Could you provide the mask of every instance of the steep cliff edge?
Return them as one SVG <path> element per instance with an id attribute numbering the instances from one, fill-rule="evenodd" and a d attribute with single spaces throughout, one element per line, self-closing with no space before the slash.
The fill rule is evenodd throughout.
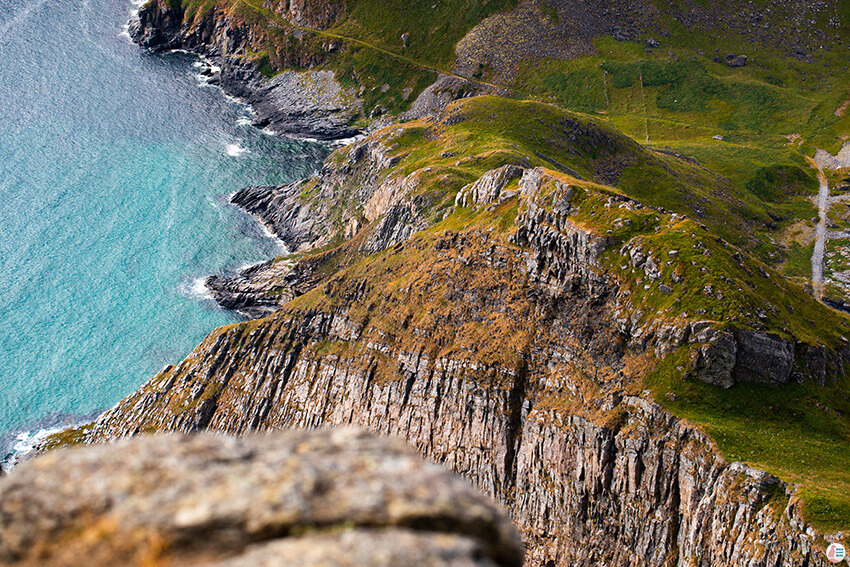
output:
<path id="1" fill-rule="evenodd" d="M 805 296 L 769 268 L 684 214 L 706 206 L 693 197 L 719 190 L 722 180 L 694 163 L 647 150 L 600 123 L 538 103 L 476 97 L 451 106 L 439 117 L 391 127 L 332 155 L 318 177 L 285 187 L 251 188 L 237 198 L 301 253 L 262 268 L 264 281 L 251 280 L 278 311 L 266 318 L 216 330 L 180 365 L 171 366 L 89 426 L 56 441 L 90 443 L 153 431 L 216 431 L 237 434 L 274 428 L 353 424 L 404 437 L 423 454 L 461 474 L 505 505 L 526 539 L 528 565 L 824 565 L 823 536 L 802 518 L 819 516 L 808 501 L 842 505 L 780 444 L 770 448 L 768 439 L 780 430 L 803 444 L 846 424 L 846 397 L 834 396 L 846 385 L 847 321 Z M 751 412 L 759 426 L 748 432 L 753 452 L 739 453 L 730 426 L 747 424 L 742 412 Z M 764 465 L 804 488 L 722 456 L 724 451 Z M 668 194 L 681 195 L 675 212 L 651 204 Z M 645 179 L 628 174 L 636 165 L 653 173 Z M 664 187 L 664 193 L 647 191 L 647 183 Z M 800 426 L 785 415 L 799 410 Z M 696 423 L 718 434 L 714 441 Z M 704 217 L 718 225 L 724 215 Z M 806 412 L 821 412 L 817 423 Z"/>
<path id="2" fill-rule="evenodd" d="M 850 437 L 849 321 L 815 302 L 775 270 L 783 253 L 776 227 L 805 221 L 807 178 L 798 149 L 779 149 L 791 128 L 835 142 L 843 123 L 823 121 L 821 111 L 842 96 L 834 53 L 817 45 L 826 36 L 840 47 L 846 25 L 839 3 L 790 0 L 769 11 L 751 2 L 712 7 L 704 3 L 519 1 L 409 3 L 405 10 L 387 10 L 383 1 L 152 1 L 141 9 L 132 37 L 152 50 L 184 48 L 211 58 L 222 70 L 211 80 L 256 106 L 259 125 L 289 134 L 331 139 L 389 123 L 388 112 L 414 121 L 387 127 L 331 155 L 317 176 L 285 186 L 244 188 L 232 200 L 264 222 L 293 252 L 229 278 L 210 278 L 208 285 L 222 305 L 266 318 L 216 330 L 180 365 L 170 366 L 91 425 L 55 437 L 54 443 L 95 443 L 146 432 L 228 432 L 351 423 L 403 437 L 424 455 L 457 471 L 506 506 L 525 538 L 527 565 L 825 565 L 822 548 L 850 525 L 850 458 L 844 450 Z M 513 90 L 515 100 L 481 97 L 450 103 L 469 94 Z M 518 98 L 528 95 L 598 115 L 593 117 Z M 822 56 L 823 66 L 800 67 Z"/>

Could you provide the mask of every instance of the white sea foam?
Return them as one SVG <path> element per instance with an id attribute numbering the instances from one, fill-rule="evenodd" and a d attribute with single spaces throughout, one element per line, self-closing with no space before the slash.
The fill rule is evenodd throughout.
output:
<path id="1" fill-rule="evenodd" d="M 243 147 L 238 144 L 228 144 L 226 147 L 226 155 L 233 157 L 238 157 L 249 151 Z"/>
<path id="2" fill-rule="evenodd" d="M 206 277 L 200 277 L 193 280 L 190 288 L 191 293 L 196 297 L 204 299 L 213 299 L 213 296 L 209 289 L 206 286 Z"/>
<path id="3" fill-rule="evenodd" d="M 64 426 L 62 427 L 47 428 L 34 431 L 27 431 L 21 432 L 16 435 L 15 440 L 11 447 L 11 453 L 3 464 L 3 468 L 8 472 L 12 468 L 20 461 L 20 459 L 31 453 L 45 440 L 51 435 L 63 431 L 70 426 Z"/>
<path id="4" fill-rule="evenodd" d="M 276 136 L 277 132 L 274 130 L 268 127 L 262 129 L 263 133 L 269 136 Z"/>
<path id="5" fill-rule="evenodd" d="M 245 102 L 239 99 L 228 94 L 222 90 L 223 91 L 221 91 L 226 101 L 232 104 L 236 104 L 238 105 L 249 106 Z"/>
<path id="6" fill-rule="evenodd" d="M 271 231 L 265 223 L 260 222 L 259 224 L 264 237 L 275 240 L 282 243 L 278 237 Z"/>
<path id="7" fill-rule="evenodd" d="M 248 118 L 244 117 L 240 117 L 237 121 L 237 126 L 250 126 L 252 125 L 252 121 Z"/>
<path id="8" fill-rule="evenodd" d="M 202 276 L 185 283 L 178 285 L 178 292 L 184 297 L 188 299 L 194 299 L 213 300 L 214 298 L 211 292 L 206 286 L 206 276 Z"/>
<path id="9" fill-rule="evenodd" d="M 263 222 L 258 220 L 257 224 L 259 227 L 263 237 L 274 242 L 274 243 L 279 250 L 286 252 L 288 252 L 286 245 L 283 240 L 282 240 L 269 228 L 267 224 Z M 255 264 L 250 264 L 241 267 L 240 270 L 241 271 L 247 267 L 254 265 Z"/>
<path id="10" fill-rule="evenodd" d="M 365 134 L 359 134 L 349 138 L 344 138 L 332 141 L 331 144 L 332 146 L 339 147 L 346 146 L 364 139 L 367 137 Z"/>

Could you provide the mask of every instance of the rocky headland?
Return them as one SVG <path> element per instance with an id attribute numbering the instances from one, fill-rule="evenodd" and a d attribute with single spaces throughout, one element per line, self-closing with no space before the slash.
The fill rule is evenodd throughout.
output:
<path id="1" fill-rule="evenodd" d="M 254 21 L 228 2 L 194 14 L 168 0 L 154 0 L 143 7 L 131 32 L 138 43 L 155 50 L 182 48 L 206 56 L 222 68 L 215 82 L 256 107 L 259 124 L 284 134 L 327 139 L 369 134 L 330 155 L 316 176 L 286 185 L 244 187 L 231 199 L 278 235 L 292 253 L 233 275 L 206 281 L 220 305 L 260 318 L 215 330 L 183 361 L 167 368 L 92 423 L 53 438 L 50 446 L 104 443 L 148 433 L 250 435 L 254 432 L 353 425 L 403 438 L 421 455 L 458 473 L 504 507 L 523 536 L 526 566 L 825 566 L 824 544 L 845 538 L 842 530 L 814 526 L 802 469 L 776 458 L 767 435 L 805 437 L 807 430 L 844 423 L 850 325 L 765 262 L 759 232 L 784 221 L 777 207 L 750 216 L 734 179 L 672 149 L 643 146 L 598 117 L 566 111 L 551 103 L 476 95 L 500 92 L 533 61 L 596 55 L 599 34 L 621 41 L 670 36 L 668 16 L 688 29 L 705 32 L 722 13 L 734 13 L 729 29 L 752 28 L 758 41 L 775 40 L 769 13 L 751 4 L 734 10 L 697 3 L 685 10 L 648 9 L 645 2 L 617 2 L 597 10 L 571 2 L 513 2 L 460 33 L 451 70 L 427 66 L 418 85 L 348 85 L 338 57 L 347 41 L 333 29 L 353 7 L 340 2 L 270 2 L 252 12 Z M 446 540 L 438 546 L 406 521 L 378 522 L 412 553 L 446 552 L 444 565 L 517 564 L 516 547 L 495 554 L 450 510 Z M 202 447 L 214 451 L 204 435 L 190 439 L 122 441 L 119 449 L 139 460 L 148 451 L 163 458 L 144 466 L 164 475 Z M 776 8 L 793 27 L 782 50 L 807 60 L 813 36 L 795 25 L 800 14 L 832 13 L 830 3 L 781 2 Z M 224 521 L 196 502 L 196 515 L 219 526 L 242 547 L 232 552 L 240 561 L 267 548 L 247 535 L 238 509 Z M 349 536 L 321 531 L 267 544 L 304 553 L 314 544 L 361 553 Z M 607 109 L 610 80 L 645 97 L 643 61 L 637 67 L 611 66 L 600 79 Z M 54 480 L 59 452 L 24 466 L 14 486 L 25 486 L 29 475 L 54 490 L 70 490 Z M 269 466 L 260 437 L 225 442 L 263 471 Z M 794 164 L 759 175 L 790 195 Z M 417 37 L 404 32 L 392 65 L 410 65 L 407 49 Z M 91 447 L 70 454 L 90 465 L 114 449 Z M 397 89 L 404 111 L 388 115 L 380 97 Z M 289 530 L 277 519 L 254 530 L 275 539 Z M 348 448 L 332 445 L 324 455 L 340 454 L 335 466 L 345 469 Z M 17 535 L 12 553 L 27 560 L 28 544 Z M 426 482 L 446 491 L 455 486 L 442 475 Z M 376 529 L 374 523 L 355 521 L 354 532 Z M 699 96 L 719 93 L 708 78 Z M 665 41 L 639 42 L 650 52 Z M 801 418 L 800 429 L 781 429 Z M 114 481 L 128 483 L 124 469 Z M 750 435 L 753 447 L 739 448 Z"/>
<path id="2" fill-rule="evenodd" d="M 291 71 L 278 74 L 272 78 L 264 77 L 257 63 L 245 56 L 258 49 L 263 39 L 248 25 L 240 22 L 231 15 L 213 11 L 198 20 L 186 20 L 184 7 L 164 0 L 144 4 L 130 25 L 130 35 L 136 43 L 155 52 L 182 49 L 201 55 L 214 64 L 215 71 L 209 74 L 208 81 L 219 86 L 230 95 L 237 97 L 252 106 L 257 114 L 256 125 L 282 135 L 323 140 L 350 138 L 361 132 L 353 123 L 362 113 L 362 105 L 353 91 L 342 87 L 328 71 Z M 290 64 L 309 64 L 321 61 L 304 54 L 305 60 Z"/>
<path id="3" fill-rule="evenodd" d="M 561 164 L 574 175 L 533 167 L 524 156 L 484 173 L 438 205 L 426 192 L 434 163 L 406 174 L 404 150 L 397 145 L 407 127 L 382 131 L 331 156 L 318 177 L 282 187 L 250 187 L 233 199 L 257 215 L 300 256 L 268 263 L 233 287 L 243 300 L 281 309 L 268 318 L 217 330 L 181 365 L 170 367 L 79 434 L 85 442 L 105 441 L 148 431 L 189 432 L 209 430 L 240 434 L 256 430 L 354 424 L 405 438 L 422 453 L 469 478 L 475 486 L 504 504 L 526 538 L 529 565 L 618 563 L 637 565 L 738 564 L 793 565 L 800 557 L 818 565 L 814 534 L 801 517 L 795 488 L 766 473 L 723 459 L 704 432 L 667 412 L 641 386 L 642 373 L 657 359 L 678 352 L 682 377 L 726 388 L 747 383 L 827 382 L 835 379 L 847 354 L 847 347 L 819 348 L 762 328 L 728 327 L 698 314 L 647 315 L 644 285 L 657 297 L 689 295 L 687 282 L 722 257 L 738 263 L 741 254 L 683 216 L 653 209 L 626 197 L 602 192 L 582 177 L 617 178 L 619 168 L 644 151 L 596 125 L 577 122 L 563 126 L 567 146 L 580 149 L 608 148 L 589 165 Z M 443 118 L 444 135 L 464 126 L 484 100 L 471 100 L 452 107 Z M 422 232 L 429 224 L 464 210 L 481 211 L 484 221 Z M 668 242 L 681 233 L 681 249 L 665 263 L 652 241 Z M 739 293 L 724 274 L 716 284 L 716 292 Z M 516 206 L 509 225 L 497 220 L 506 206 Z M 606 250 L 625 260 L 625 266 L 604 261 Z M 770 279 L 755 269 L 740 278 Z M 511 107 L 494 100 L 487 113 Z M 715 293 L 706 298 L 710 307 L 720 304 Z"/>

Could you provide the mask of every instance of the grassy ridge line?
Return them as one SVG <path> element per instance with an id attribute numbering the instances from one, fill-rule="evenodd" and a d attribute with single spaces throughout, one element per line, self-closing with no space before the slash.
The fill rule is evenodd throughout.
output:
<path id="1" fill-rule="evenodd" d="M 315 34 L 356 44 L 373 50 L 419 68 L 423 70 L 446 75 L 474 84 L 512 92 L 512 88 L 506 85 L 464 77 L 446 69 L 430 65 L 357 38 L 295 24 L 270 10 L 264 8 L 248 0 L 238 0 L 243 4 L 271 19 L 297 30 Z"/>

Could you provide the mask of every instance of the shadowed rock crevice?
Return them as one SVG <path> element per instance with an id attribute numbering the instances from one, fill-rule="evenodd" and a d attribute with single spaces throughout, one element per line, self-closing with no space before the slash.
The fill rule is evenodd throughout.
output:
<path id="1" fill-rule="evenodd" d="M 509 502 L 515 500 L 515 494 L 517 470 L 516 456 L 522 443 L 522 434 L 523 424 L 534 402 L 529 396 L 528 358 L 524 356 L 520 366 L 516 371 L 514 381 L 507 398 L 507 415 L 505 431 L 505 451 L 503 468 L 505 476 L 500 490 L 504 495 L 505 502 Z"/>

